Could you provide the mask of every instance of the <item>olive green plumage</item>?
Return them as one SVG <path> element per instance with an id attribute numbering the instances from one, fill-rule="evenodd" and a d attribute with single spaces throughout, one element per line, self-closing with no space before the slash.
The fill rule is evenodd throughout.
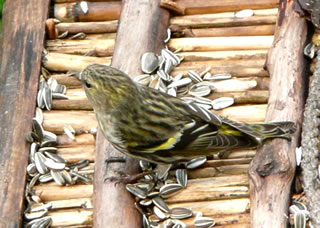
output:
<path id="1" fill-rule="evenodd" d="M 84 69 L 78 78 L 82 83 L 89 101 L 93 107 L 101 129 L 105 137 L 115 148 L 124 153 L 135 157 L 157 163 L 171 163 L 189 160 L 195 157 L 204 156 L 234 149 L 256 147 L 268 138 L 283 138 L 290 139 L 290 134 L 294 132 L 294 124 L 290 122 L 279 122 L 264 124 L 253 124 L 239 123 L 222 117 L 192 103 L 188 104 L 180 99 L 134 82 L 124 73 L 119 70 L 108 66 L 93 64 Z"/>

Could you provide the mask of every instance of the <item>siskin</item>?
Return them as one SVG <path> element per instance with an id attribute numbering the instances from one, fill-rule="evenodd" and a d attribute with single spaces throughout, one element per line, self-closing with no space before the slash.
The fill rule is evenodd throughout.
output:
<path id="1" fill-rule="evenodd" d="M 267 139 L 274 138 L 284 138 L 290 140 L 290 135 L 295 131 L 293 122 L 276 122 L 264 124 L 253 124 L 241 123 L 229 120 L 192 103 L 186 103 L 182 100 L 159 91 L 133 82 L 128 75 L 117 69 L 103 65 L 93 64 L 84 69 L 78 77 L 95 112 L 101 130 L 108 141 L 118 150 L 130 156 L 160 164 L 167 164 L 190 160 L 195 157 L 205 156 L 241 148 L 255 148 Z"/>

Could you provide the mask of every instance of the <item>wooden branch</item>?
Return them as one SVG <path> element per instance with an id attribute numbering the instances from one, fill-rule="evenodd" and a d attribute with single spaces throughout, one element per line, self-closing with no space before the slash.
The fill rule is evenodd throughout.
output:
<path id="1" fill-rule="evenodd" d="M 52 217 L 52 225 L 49 227 L 81 227 L 81 225 L 86 224 L 92 224 L 93 222 L 93 210 L 91 209 L 78 209 L 76 210 L 61 210 L 54 212 L 49 211 L 48 216 Z"/>
<path id="2" fill-rule="evenodd" d="M 199 28 L 183 29 L 182 32 L 182 36 L 185 37 L 218 37 L 223 36 L 221 37 L 234 36 L 256 36 L 273 35 L 274 33 L 274 25 L 259 25 L 257 26 L 242 26 L 234 27 L 212 28 Z M 173 38 L 175 36 L 174 32 L 173 34 Z"/>
<path id="3" fill-rule="evenodd" d="M 59 148 L 57 152 L 57 154 L 61 156 L 69 163 L 73 163 L 78 162 L 82 160 L 85 160 L 94 161 L 95 155 L 95 145 L 81 145 L 79 146 L 70 147 L 64 148 Z"/>
<path id="4" fill-rule="evenodd" d="M 41 56 L 43 48 L 43 43 L 45 36 L 45 23 L 48 14 L 49 0 L 40 1 L 34 0 L 26 1 L 19 0 L 15 1 L 6 1 L 3 13 L 3 35 L 0 48 L 1 49 L 0 64 L 0 124 L 1 128 L 0 139 L 0 163 L 1 167 L 0 172 L 0 227 L 20 227 L 22 219 L 25 186 L 26 170 L 29 154 L 29 146 L 25 139 L 28 133 L 31 132 L 32 120 L 34 114 L 41 60 Z"/>
<path id="5" fill-rule="evenodd" d="M 44 56 L 43 57 L 42 62 L 43 66 L 49 70 L 54 71 L 62 72 L 71 71 L 81 71 L 87 66 L 95 63 L 100 64 L 110 65 L 111 61 L 110 57 L 101 58 L 88 56 L 82 56 L 66 54 L 56 53 L 48 53 Z"/>
<path id="6" fill-rule="evenodd" d="M 54 7 L 54 17 L 62 22 L 75 22 L 80 21 L 84 22 L 95 21 L 109 21 L 118 19 L 120 14 L 121 6 L 121 1 L 112 1 L 108 2 L 84 2 L 88 5 L 83 8 L 80 2 L 75 3 L 55 4 Z"/>
<path id="7" fill-rule="evenodd" d="M 113 33 L 117 31 L 118 24 L 118 20 L 113 20 L 113 21 L 93 22 L 83 22 L 63 23 L 59 23 L 55 26 L 58 31 L 59 34 L 64 33 L 64 32 L 68 31 L 68 34 L 74 34 L 82 32 L 87 34 L 94 33 Z"/>
<path id="8" fill-rule="evenodd" d="M 269 94 L 268 90 L 249 90 L 251 91 L 237 92 L 227 92 L 217 93 L 215 92 L 209 95 L 208 98 L 211 99 L 215 99 L 221 97 L 233 97 L 235 101 L 235 104 L 263 104 L 267 103 L 269 95 Z"/>
<path id="9" fill-rule="evenodd" d="M 142 54 L 148 51 L 158 53 L 164 45 L 163 41 L 167 35 L 166 32 L 169 21 L 169 12 L 158 7 L 160 0 L 148 0 L 143 2 L 132 0 L 123 0 L 120 20 L 112 63 L 112 66 L 117 68 L 131 75 L 137 75 L 141 74 L 139 58 L 140 59 Z M 95 209 L 94 214 L 94 224 L 98 227 L 128 227 L 137 228 L 142 226 L 141 221 L 141 216 L 137 210 L 133 206 L 134 200 L 130 193 L 127 192 L 124 185 L 119 185 L 115 188 L 114 183 L 110 182 L 104 183 L 105 176 L 113 176 L 118 174 L 114 170 L 120 170 L 128 174 L 132 174 L 137 172 L 139 168 L 136 160 L 132 158 L 127 158 L 126 163 L 122 164 L 118 163 L 109 163 L 107 170 L 105 167 L 105 161 L 108 157 L 119 156 L 123 156 L 108 143 L 100 131 L 98 131 L 96 143 L 96 152 L 95 177 L 94 181 L 95 191 L 94 205 Z"/>
<path id="10" fill-rule="evenodd" d="M 293 1 L 283 0 L 280 5 L 279 16 L 275 34 L 275 40 L 268 54 L 267 67 L 270 73 L 270 94 L 266 118 L 266 121 L 292 121 L 296 123 L 297 131 L 293 136 L 291 142 L 283 139 L 276 139 L 265 143 L 258 151 L 256 156 L 253 160 L 249 171 L 250 183 L 251 217 L 251 227 L 286 227 L 288 208 L 290 201 L 291 185 L 295 172 L 296 163 L 295 158 L 295 151 L 299 143 L 301 128 L 302 114 L 307 83 L 307 76 L 305 72 L 306 63 L 303 51 L 307 33 L 307 24 L 305 20 L 297 15 L 292 8 Z"/>
<path id="11" fill-rule="evenodd" d="M 235 50 L 256 50 L 267 49 L 271 47 L 273 40 L 273 36 L 259 36 L 255 37 L 251 36 L 243 36 L 241 37 L 214 37 L 206 38 L 208 37 L 186 38 L 175 38 L 170 40 L 168 44 L 169 48 L 174 50 L 177 49 L 181 49 L 181 51 L 212 51 Z"/>
<path id="12" fill-rule="evenodd" d="M 197 14 L 216 13 L 223 12 L 238 11 L 244 9 L 264 9 L 273 8 L 278 7 L 279 1 L 275 0 L 242 0 L 244 1 L 230 0 L 226 1 L 220 0 L 208 0 L 200 2 L 196 0 L 174 0 L 174 3 L 176 3 L 176 8 L 185 8 L 184 13 L 188 15 L 193 14 Z M 163 0 L 160 2 L 168 2 L 168 0 Z M 175 13 L 179 13 L 179 11 L 174 11 Z"/>
<path id="13" fill-rule="evenodd" d="M 249 122 L 263 122 L 265 119 L 267 105 L 263 104 L 259 105 L 252 105 L 232 106 L 219 111 L 214 111 L 217 113 L 225 117 L 236 121 Z M 254 115 L 251 114 L 254 113 Z"/>
<path id="14" fill-rule="evenodd" d="M 55 40 L 48 40 L 46 43 L 46 49 L 51 52 L 57 52 L 67 54 L 84 55 L 90 52 L 92 52 L 97 56 L 103 57 L 108 56 L 112 56 L 114 45 L 115 40 L 113 39 L 99 40 L 65 40 L 57 39 Z"/>

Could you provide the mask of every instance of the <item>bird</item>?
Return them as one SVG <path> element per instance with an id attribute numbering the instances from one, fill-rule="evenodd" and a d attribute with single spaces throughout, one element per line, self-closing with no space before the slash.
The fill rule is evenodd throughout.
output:
<path id="1" fill-rule="evenodd" d="M 269 139 L 278 138 L 290 139 L 295 130 L 294 123 L 289 121 L 251 124 L 233 121 L 201 107 L 194 103 L 187 103 L 181 99 L 135 82 L 125 73 L 115 68 L 99 64 L 92 64 L 83 69 L 77 76 L 83 87 L 87 97 L 95 112 L 99 127 L 106 139 L 119 151 L 130 156 L 158 164 L 171 164 L 188 161 L 197 157 L 213 155 L 238 149 L 255 148 Z"/>

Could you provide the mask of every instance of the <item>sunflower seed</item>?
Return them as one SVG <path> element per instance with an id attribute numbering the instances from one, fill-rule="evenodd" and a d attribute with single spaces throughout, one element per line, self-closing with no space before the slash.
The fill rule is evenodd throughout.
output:
<path id="1" fill-rule="evenodd" d="M 160 91 L 164 93 L 166 93 L 167 89 L 167 88 L 164 82 L 162 82 L 164 81 L 160 79 L 159 85 L 159 89 L 158 87 L 159 91 Z"/>
<path id="2" fill-rule="evenodd" d="M 46 158 L 45 162 L 44 160 L 44 164 L 50 169 L 52 169 L 58 171 L 64 170 L 65 166 L 66 166 L 65 163 L 60 163 L 56 162 L 53 160 L 49 158 Z"/>
<path id="3" fill-rule="evenodd" d="M 160 69 L 164 70 L 166 62 L 166 59 L 165 58 L 161 56 L 157 56 L 159 61 L 159 68 L 157 69 L 161 70 Z"/>
<path id="4" fill-rule="evenodd" d="M 66 183 L 67 184 L 75 184 L 75 183 L 70 174 L 70 173 L 65 170 L 64 170 L 60 172 L 61 176 L 62 176 Z"/>
<path id="5" fill-rule="evenodd" d="M 134 195 L 141 199 L 146 199 L 147 196 L 147 192 L 146 191 L 139 188 L 131 184 L 127 184 L 126 187 L 127 190 Z"/>
<path id="6" fill-rule="evenodd" d="M 154 191 L 150 193 L 147 195 L 150 199 L 151 198 L 155 197 L 161 194 L 157 191 Z"/>
<path id="7" fill-rule="evenodd" d="M 174 225 L 173 224 L 172 228 L 187 228 L 187 225 L 183 222 L 179 220 L 175 219 L 174 220 L 170 220 L 172 221 Z"/>
<path id="8" fill-rule="evenodd" d="M 86 34 L 82 32 L 80 32 L 76 34 L 69 38 L 72 40 L 78 40 L 85 39 L 86 38 Z"/>
<path id="9" fill-rule="evenodd" d="M 47 174 L 44 174 L 39 177 L 39 181 L 42 183 L 44 183 L 49 182 L 53 180 L 53 178 L 50 173 L 45 173 Z"/>
<path id="10" fill-rule="evenodd" d="M 140 200 L 139 203 L 140 205 L 145 206 L 150 206 L 152 203 L 152 199 L 146 198 L 147 199 Z"/>
<path id="11" fill-rule="evenodd" d="M 150 167 L 150 162 L 149 161 L 141 160 L 140 159 L 139 163 L 141 170 L 144 171 L 150 170 L 151 166 Z"/>
<path id="12" fill-rule="evenodd" d="M 148 74 L 141 74 L 143 75 L 139 75 L 135 77 L 134 76 L 134 81 L 138 83 L 146 86 L 150 83 L 151 79 L 150 75 Z"/>
<path id="13" fill-rule="evenodd" d="M 50 217 L 42 217 L 44 218 L 36 219 L 35 219 L 27 223 L 25 227 L 28 228 L 41 228 L 39 227 L 45 228 L 50 227 L 50 226 L 52 223 L 52 218 Z"/>
<path id="14" fill-rule="evenodd" d="M 69 99 L 68 96 L 65 95 L 60 93 L 52 93 L 52 98 L 55 99 Z"/>
<path id="15" fill-rule="evenodd" d="M 75 131 L 72 127 L 71 125 L 65 125 L 64 128 L 64 132 L 68 137 L 74 141 L 75 141 L 75 135 L 74 137 Z"/>
<path id="16" fill-rule="evenodd" d="M 30 212 L 36 212 L 44 210 L 48 210 L 52 208 L 52 203 L 47 203 L 43 204 L 45 203 L 40 203 L 40 205 L 38 204 L 31 205 Z"/>
<path id="17" fill-rule="evenodd" d="M 159 164 L 154 170 L 154 171 L 156 174 L 158 179 L 161 180 L 166 180 L 169 171 L 172 166 L 171 164 L 169 165 Z"/>
<path id="18" fill-rule="evenodd" d="M 42 99 L 44 100 L 44 104 L 46 108 L 46 109 L 50 111 L 51 110 L 52 98 L 52 92 L 50 88 L 48 87 L 50 86 L 46 86 L 44 89 L 43 95 Z"/>
<path id="19" fill-rule="evenodd" d="M 195 84 L 192 86 L 191 87 L 189 91 L 189 94 L 197 97 L 200 97 L 209 95 L 211 92 L 211 91 L 210 87 L 206 85 L 201 85 Z"/>
<path id="20" fill-rule="evenodd" d="M 188 75 L 192 80 L 193 82 L 198 83 L 202 81 L 202 77 L 201 79 L 200 75 L 193 71 L 189 71 L 188 74 Z"/>
<path id="21" fill-rule="evenodd" d="M 39 173 L 44 174 L 48 172 L 48 170 L 45 164 L 46 158 L 42 153 L 38 152 L 36 152 L 35 155 L 35 164 L 37 169 Z"/>
<path id="22" fill-rule="evenodd" d="M 65 38 L 68 34 L 70 32 L 66 31 L 64 32 L 57 36 L 59 37 L 56 38 L 61 39 Z"/>
<path id="23" fill-rule="evenodd" d="M 297 228 L 304 228 L 306 227 L 307 217 L 302 211 L 299 211 L 295 213 L 294 216 L 294 227 Z"/>
<path id="24" fill-rule="evenodd" d="M 159 60 L 156 54 L 155 54 L 151 52 L 147 52 L 143 54 L 141 58 L 141 68 L 142 72 L 149 74 L 153 72 L 158 68 L 159 64 Z"/>
<path id="25" fill-rule="evenodd" d="M 151 80 L 148 86 L 151 88 L 154 88 L 155 89 L 159 87 L 160 79 L 160 78 L 157 74 L 155 77 L 151 78 Z"/>
<path id="26" fill-rule="evenodd" d="M 38 173 L 37 170 L 36 165 L 34 163 L 30 163 L 27 167 L 27 172 L 29 176 L 33 177 Z"/>
<path id="27" fill-rule="evenodd" d="M 192 217 L 193 214 L 191 210 L 186 208 L 180 207 L 176 207 L 171 209 L 169 215 L 170 213 L 170 218 L 175 219 L 183 219 L 187 218 Z"/>
<path id="28" fill-rule="evenodd" d="M 61 185 L 65 185 L 65 180 L 61 173 L 61 171 L 50 170 L 50 173 L 53 179 L 56 183 L 56 184 Z"/>
<path id="29" fill-rule="evenodd" d="M 187 94 L 188 93 L 188 89 L 187 86 L 183 86 L 185 87 L 179 87 L 177 90 L 177 96 L 183 96 Z"/>
<path id="30" fill-rule="evenodd" d="M 28 213 L 24 213 L 24 215 L 27 220 L 31 220 L 40 218 L 44 216 L 48 213 L 48 212 L 47 208 L 46 210 L 35 212 Z"/>
<path id="31" fill-rule="evenodd" d="M 207 110 L 208 110 L 212 109 L 212 105 L 209 105 L 195 102 L 195 104 Z"/>
<path id="32" fill-rule="evenodd" d="M 181 80 L 173 81 L 170 85 L 169 83 L 168 88 L 176 87 L 178 88 L 184 86 L 185 86 L 191 83 L 193 81 L 189 78 L 182 78 Z"/>
<path id="33" fill-rule="evenodd" d="M 168 74 L 171 72 L 174 67 L 173 62 L 171 59 L 169 59 L 165 61 L 164 72 Z"/>
<path id="34" fill-rule="evenodd" d="M 250 17 L 254 15 L 254 11 L 251 9 L 246 9 L 236 12 L 235 13 L 234 17 L 239 18 L 243 18 Z"/>
<path id="35" fill-rule="evenodd" d="M 186 163 L 186 168 L 189 169 L 194 169 L 199 167 L 204 164 L 207 160 L 207 158 L 205 157 L 197 157 L 199 158 L 195 158 L 191 160 Z"/>
<path id="36" fill-rule="evenodd" d="M 143 228 L 149 228 L 150 227 L 150 223 L 146 215 L 144 215 L 146 214 L 142 215 L 143 224 Z"/>
<path id="37" fill-rule="evenodd" d="M 51 132 L 47 131 L 44 130 L 44 138 L 47 140 L 53 141 L 57 142 L 57 135 Z M 41 147 L 43 147 L 42 145 Z"/>
<path id="38" fill-rule="evenodd" d="M 210 99 L 202 97 L 195 97 L 191 98 L 193 99 L 195 103 L 200 104 L 212 105 L 211 104 L 212 101 Z"/>
<path id="39" fill-rule="evenodd" d="M 298 201 L 295 200 L 291 203 L 294 205 L 298 207 L 300 211 L 301 210 L 307 210 L 307 207 L 302 203 Z"/>
<path id="40" fill-rule="evenodd" d="M 161 52 L 161 56 L 165 59 L 167 60 L 170 59 L 172 60 L 174 66 L 176 66 L 180 64 L 180 60 L 177 55 L 170 51 L 171 50 L 166 49 L 162 49 Z"/>
<path id="41" fill-rule="evenodd" d="M 39 148 L 39 144 L 37 143 L 32 143 L 30 147 L 30 161 L 33 162 L 34 162 L 34 156 L 36 152 L 37 152 Z"/>
<path id="42" fill-rule="evenodd" d="M 81 161 L 67 166 L 71 169 L 76 169 L 74 168 L 80 169 L 87 166 L 89 164 L 89 160 L 81 160 Z"/>
<path id="43" fill-rule="evenodd" d="M 312 42 L 308 44 L 304 49 L 304 55 L 305 55 L 312 59 L 313 58 L 314 58 L 316 50 L 316 47 Z"/>
<path id="44" fill-rule="evenodd" d="M 169 198 L 169 197 L 174 195 L 178 193 L 179 191 L 183 189 L 183 188 L 184 187 L 179 184 L 167 184 L 163 186 L 162 186 L 159 191 L 161 196 L 161 197 L 165 198 Z"/>
<path id="45" fill-rule="evenodd" d="M 162 80 L 166 81 L 170 81 L 171 79 L 168 73 L 167 73 L 163 70 L 159 70 L 158 69 L 157 74 Z"/>
<path id="46" fill-rule="evenodd" d="M 187 186 L 188 176 L 187 178 L 187 173 L 185 169 L 177 169 L 176 172 L 176 177 L 178 184 L 179 184 L 183 187 L 185 188 Z"/>
<path id="47" fill-rule="evenodd" d="M 211 81 L 212 80 L 223 80 L 232 78 L 231 74 L 225 73 L 218 74 L 212 75 L 212 74 L 208 72 L 208 73 L 205 74 L 203 78 L 205 80 Z"/>
<path id="48" fill-rule="evenodd" d="M 51 152 L 56 153 L 58 149 L 55 147 L 43 147 L 38 150 L 40 152 Z"/>
<path id="49" fill-rule="evenodd" d="M 301 162 L 302 156 L 302 147 L 297 147 L 295 153 L 296 151 L 296 165 L 299 166 Z"/>
<path id="50" fill-rule="evenodd" d="M 89 178 L 83 175 L 82 175 L 75 171 L 71 170 L 70 172 L 73 176 L 78 177 L 75 179 L 79 179 L 82 183 L 86 184 L 90 184 L 92 183 L 92 179 Z"/>
<path id="51" fill-rule="evenodd" d="M 154 182 L 150 182 L 146 183 L 139 182 L 133 185 L 135 185 L 135 186 L 141 189 L 146 191 L 148 193 L 151 191 L 155 184 Z"/>
<path id="52" fill-rule="evenodd" d="M 172 87 L 167 90 L 167 94 L 172 95 L 170 96 L 176 97 L 177 95 L 177 91 L 176 87 Z"/>
<path id="53" fill-rule="evenodd" d="M 164 43 L 168 43 L 171 37 L 171 30 L 169 27 L 167 30 L 167 37 L 164 41 Z"/>
<path id="54" fill-rule="evenodd" d="M 163 220 L 167 218 L 167 215 L 163 212 L 156 206 L 154 206 L 153 209 L 154 214 L 161 220 Z"/>
<path id="55" fill-rule="evenodd" d="M 199 74 L 201 78 L 211 70 L 211 67 L 210 66 L 208 67 L 203 71 Z"/>
<path id="56" fill-rule="evenodd" d="M 41 74 L 47 79 L 51 77 L 51 73 L 46 69 L 47 68 L 41 67 Z"/>
<path id="57" fill-rule="evenodd" d="M 156 198 L 155 196 L 152 200 L 152 201 L 154 204 L 156 206 L 164 212 L 168 213 L 170 209 L 169 208 L 167 204 L 165 203 L 163 199 L 158 196 Z"/>
<path id="58" fill-rule="evenodd" d="M 211 90 L 215 90 L 215 86 L 213 82 L 209 81 L 203 81 L 196 84 L 199 86 L 206 86 L 210 87 Z"/>
<path id="59" fill-rule="evenodd" d="M 40 124 L 41 126 L 43 122 L 43 113 L 41 109 L 37 107 L 35 113 L 35 119 L 37 119 L 37 120 Z"/>
<path id="60" fill-rule="evenodd" d="M 213 227 L 215 224 L 214 220 L 212 218 L 204 217 L 197 217 L 194 219 L 194 223 L 195 227 L 200 228 L 206 228 Z"/>
<path id="61" fill-rule="evenodd" d="M 173 77 L 173 81 L 179 81 L 181 78 L 182 80 L 183 74 L 179 74 Z"/>
<path id="62" fill-rule="evenodd" d="M 221 98 L 214 99 L 212 102 L 212 107 L 214 110 L 218 110 L 231 106 L 234 102 L 234 98 L 230 97 L 219 97 Z"/>
<path id="63" fill-rule="evenodd" d="M 39 119 L 33 118 L 33 123 L 32 127 L 33 131 L 38 137 L 41 141 L 43 139 L 44 135 L 44 130 L 42 126 L 38 120 Z"/>

